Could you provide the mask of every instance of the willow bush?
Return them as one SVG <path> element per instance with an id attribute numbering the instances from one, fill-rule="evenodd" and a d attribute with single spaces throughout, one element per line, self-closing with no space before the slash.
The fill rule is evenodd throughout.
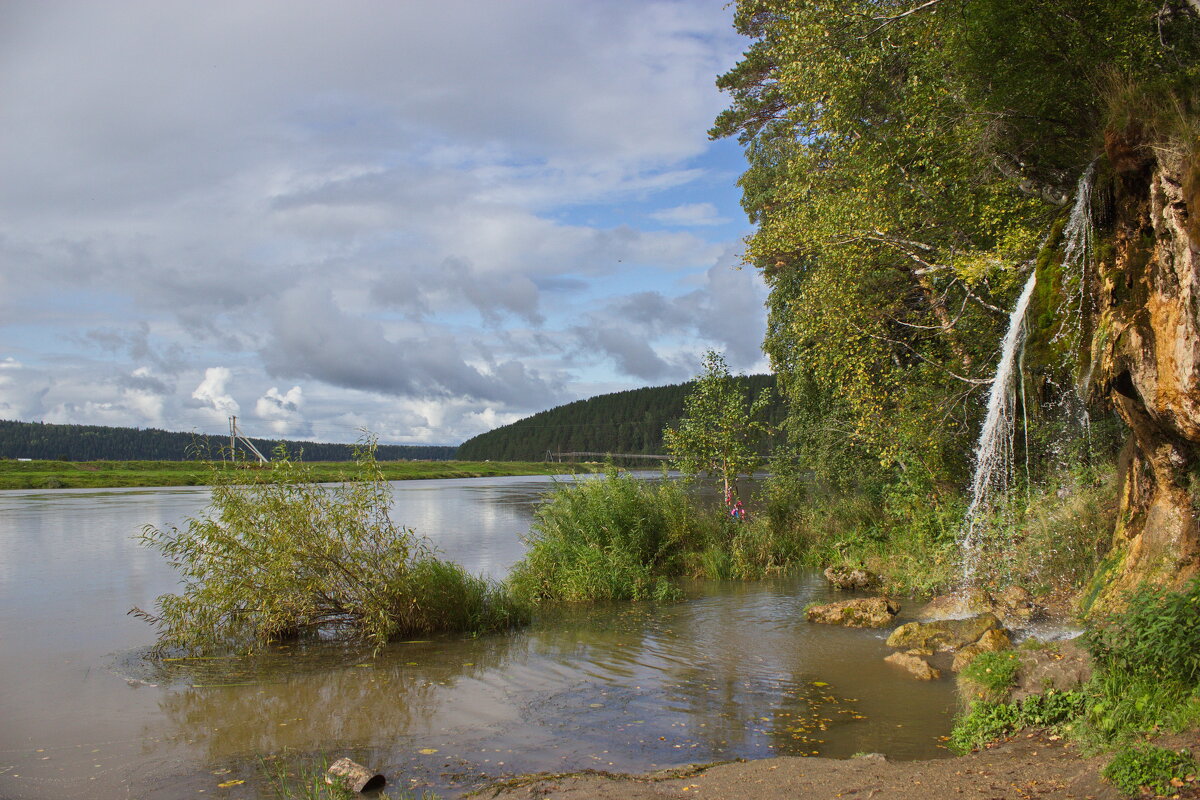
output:
<path id="1" fill-rule="evenodd" d="M 281 448 L 268 468 L 231 470 L 209 462 L 212 497 L 207 509 L 180 527 L 145 527 L 139 536 L 144 545 L 160 552 L 181 575 L 182 592 L 157 598 L 157 612 L 131 611 L 159 626 L 159 647 L 192 652 L 252 651 L 269 644 L 306 635 L 363 641 L 377 647 L 396 637 L 442 631 L 480 632 L 511 627 L 528 621 L 528 610 L 513 600 L 502 586 L 466 572 L 461 566 L 437 559 L 425 539 L 394 523 L 389 514 L 392 492 L 375 459 L 375 441 L 369 437 L 356 448 L 354 468 L 337 484 L 319 484 L 308 466 L 291 460 Z"/>

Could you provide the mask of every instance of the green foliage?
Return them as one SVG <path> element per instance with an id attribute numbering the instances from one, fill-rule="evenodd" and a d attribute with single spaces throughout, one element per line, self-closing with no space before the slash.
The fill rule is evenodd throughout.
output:
<path id="1" fill-rule="evenodd" d="M 1200 613 L 1200 578 L 1192 580 L 1179 592 L 1143 586 L 1129 595 L 1124 609 L 1094 620 L 1084 634 L 1098 671 L 1089 688 L 1091 698 L 1081 734 L 1087 740 L 1100 745 L 1161 729 L 1176 730 L 1200 724 Z"/>
<path id="2" fill-rule="evenodd" d="M 1098 666 L 1104 671 L 1152 681 L 1171 681 L 1190 687 L 1200 686 L 1200 578 L 1194 578 L 1179 592 L 1144 586 L 1129 595 L 1124 609 L 1093 621 L 1086 635 L 1087 644 Z"/>
<path id="3" fill-rule="evenodd" d="M 1200 579 L 1194 579 L 1179 593 L 1144 587 L 1129 596 L 1126 608 L 1094 622 L 1084 635 L 1096 670 L 1091 680 L 1078 692 L 1052 692 L 1014 704 L 977 702 L 956 722 L 951 745 L 962 752 L 1025 726 L 1061 725 L 1076 739 L 1090 748 L 1102 748 L 1163 731 L 1188 729 L 1200 725 L 1200 647 L 1198 643 Z M 965 677 L 988 688 L 1003 689 L 1010 680 L 1000 654 L 981 654 L 964 672 Z"/>
<path id="4" fill-rule="evenodd" d="M 954 752 L 964 754 L 1028 726 L 1046 728 L 1068 723 L 1082 713 L 1085 702 L 1084 694 L 1076 691 L 1061 692 L 1052 690 L 1042 695 L 1034 695 L 1018 703 L 1009 703 L 978 701 L 972 704 L 968 714 L 957 719 L 950 735 L 949 746 Z"/>
<path id="5" fill-rule="evenodd" d="M 1121 748 L 1104 769 L 1103 776 L 1122 791 L 1131 796 L 1140 795 L 1144 787 L 1157 795 L 1167 795 L 1175 791 L 1171 781 L 1192 777 L 1200 770 L 1200 766 L 1188 750 L 1172 750 L 1144 743 Z"/>
<path id="6" fill-rule="evenodd" d="M 181 527 L 143 528 L 141 542 L 163 554 L 181 575 L 182 592 L 157 598 L 157 615 L 134 610 L 159 626 L 159 646 L 201 652 L 228 650 L 252 651 L 269 643 L 318 632 L 366 641 L 377 647 L 398 636 L 449 630 L 477 632 L 507 628 L 526 621 L 529 613 L 498 586 L 455 565 L 435 559 L 426 543 L 411 531 L 395 525 L 389 515 L 390 489 L 374 458 L 374 440 L 367 439 L 359 449 L 354 470 L 341 483 L 330 486 L 317 483 L 306 465 L 290 461 L 281 447 L 268 470 L 227 471 L 211 463 L 212 498 L 208 508 Z"/>
<path id="7" fill-rule="evenodd" d="M 1018 654 L 1010 650 L 1006 651 L 980 653 L 963 669 L 961 676 L 993 694 L 1006 692 L 1014 683 L 1021 664 Z"/>
<path id="8" fill-rule="evenodd" d="M 971 453 L 1008 308 L 1036 263 L 1042 280 L 1032 316 L 1036 346 L 1031 349 L 1022 419 L 1028 423 L 1016 457 L 1032 465 L 1030 479 L 1044 478 L 1038 465 L 1072 463 L 1059 449 L 1064 414 L 1051 410 L 1079 371 L 1061 344 L 1049 346 L 1059 322 L 1058 236 L 1043 251 L 1038 245 L 1061 219 L 1078 175 L 1102 152 L 1105 129 L 1120 129 L 1138 144 L 1158 148 L 1168 139 L 1195 141 L 1200 75 L 1200 14 L 1185 0 L 970 0 L 921 4 L 891 0 L 738 0 L 734 24 L 752 41 L 742 60 L 717 82 L 732 98 L 709 135 L 738 137 L 750 165 L 741 180 L 744 208 L 758 228 L 748 241 L 747 260 L 762 270 L 771 290 L 765 347 L 791 409 L 787 425 L 789 452 L 778 467 L 813 472 L 821 491 L 851 491 L 862 505 L 889 495 L 894 507 L 947 504 L 969 477 Z M 871 514 L 849 534 L 844 549 L 858 559 L 874 547 L 901 551 L 884 540 L 902 529 L 884 514 Z M 802 528 L 818 527 L 829 502 L 812 490 L 792 502 Z M 1053 554 L 1065 570 L 1087 563 L 1082 552 Z M 1019 528 L 1020 513 L 996 528 L 999 537 Z M 1046 530 L 1068 523 L 1045 519 L 1041 547 L 1053 550 Z M 1008 572 L 1028 572 L 1021 563 L 1009 563 Z"/>
<path id="9" fill-rule="evenodd" d="M 706 475 L 719 481 L 728 503 L 738 477 L 752 475 L 764 462 L 758 451 L 760 442 L 769 432 L 769 428 L 762 418 L 770 402 L 770 390 L 764 390 L 751 400 L 743 385 L 733 379 L 722 355 L 710 350 L 704 356 L 701 376 L 696 379 L 693 389 L 684 400 L 684 415 L 675 427 L 663 430 L 664 445 L 672 457 L 672 464 L 687 476 Z"/>
<path id="10" fill-rule="evenodd" d="M 525 558 L 514 568 L 509 580 L 514 594 L 531 602 L 584 602 L 651 599 L 662 602 L 678 599 L 682 595 L 674 579 L 681 577 L 748 580 L 782 573 L 798 562 L 800 544 L 762 518 L 740 523 L 719 507 L 705 508 L 692 497 L 682 483 L 665 479 L 654 484 L 611 469 L 603 479 L 584 480 L 559 486 L 536 511 Z"/>
<path id="11" fill-rule="evenodd" d="M 669 579 L 682 573 L 685 543 L 699 539 L 692 507 L 682 487 L 674 482 L 649 483 L 611 468 L 604 478 L 561 485 L 537 508 L 524 559 L 514 568 L 509 580 L 515 594 L 531 601 L 583 602 L 617 600 L 673 599 L 679 593 Z"/>

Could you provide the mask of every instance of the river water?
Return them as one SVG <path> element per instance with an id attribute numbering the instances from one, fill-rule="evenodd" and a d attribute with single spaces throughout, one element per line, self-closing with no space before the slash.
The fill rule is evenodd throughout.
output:
<path id="1" fill-rule="evenodd" d="M 888 651 L 879 632 L 808 625 L 803 607 L 832 595 L 817 574 L 757 583 L 699 583 L 688 586 L 688 600 L 667 606 L 628 604 L 549 614 L 517 634 L 396 643 L 378 655 L 336 647 L 280 648 L 252 661 L 212 659 L 157 662 L 145 658 L 153 629 L 126 613 L 133 605 L 151 609 L 158 595 L 175 590 L 175 577 L 159 555 L 140 546 L 134 537 L 141 526 L 180 523 L 205 507 L 209 493 L 203 487 L 129 490 L 0 491 L 0 798 L 265 797 L 262 757 L 290 764 L 348 755 L 386 774 L 393 786 L 429 787 L 450 798 L 485 780 L 516 773 L 589 769 L 640 772 L 688 763 L 789 754 L 847 757 L 858 752 L 881 752 L 898 759 L 939 757 L 955 701 L 950 680 L 919 684 L 881 661 Z M 501 578 L 520 557 L 535 505 L 554 484 L 550 477 L 518 477 L 396 482 L 393 518 L 430 537 L 443 554 L 474 571 Z"/>

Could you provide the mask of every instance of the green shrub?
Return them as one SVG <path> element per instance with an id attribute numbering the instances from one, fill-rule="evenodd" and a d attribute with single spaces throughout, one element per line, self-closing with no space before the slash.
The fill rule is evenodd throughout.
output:
<path id="1" fill-rule="evenodd" d="M 1200 766 L 1187 750 L 1177 751 L 1143 743 L 1120 749 L 1103 770 L 1103 776 L 1127 795 L 1140 795 L 1144 786 L 1158 795 L 1171 794 L 1174 790 L 1171 784 L 1172 779 L 1181 780 L 1196 773 Z"/>
<path id="2" fill-rule="evenodd" d="M 1066 724 L 1077 718 L 1083 713 L 1086 699 L 1082 692 L 1076 691 L 1063 692 L 1051 690 L 1044 694 L 1031 696 L 1018 703 L 1006 703 L 979 701 L 972 704 L 967 714 L 957 719 L 951 733 L 949 744 L 952 750 L 960 754 L 965 753 L 1026 727 L 1047 728 Z"/>
<path id="3" fill-rule="evenodd" d="M 682 593 L 667 580 L 685 573 L 687 551 L 701 552 L 721 534 L 712 526 L 703 526 L 682 485 L 673 481 L 645 482 L 611 467 L 603 478 L 560 485 L 536 511 L 524 559 L 516 565 L 508 581 L 516 595 L 532 602 L 551 601 L 578 602 L 677 598 Z"/>
<path id="4" fill-rule="evenodd" d="M 1019 657 L 1013 650 L 997 652 L 985 652 L 978 655 L 962 670 L 961 677 L 974 683 L 991 694 L 999 694 L 1007 691 L 1013 684 L 1021 664 Z"/>
<path id="5" fill-rule="evenodd" d="M 132 612 L 158 625 L 160 646 L 190 651 L 254 650 L 273 642 L 316 633 L 365 641 L 378 647 L 394 637 L 443 631 L 487 632 L 527 622 L 529 609 L 513 600 L 501 586 L 467 573 L 461 566 L 437 560 L 424 540 L 389 519 L 390 489 L 374 458 L 374 440 L 366 440 L 357 452 L 356 465 L 343 482 L 331 486 L 317 483 L 306 464 L 291 461 L 281 448 L 268 469 L 229 470 L 209 463 L 212 494 L 209 508 L 180 527 L 143 528 L 142 543 L 161 552 L 181 574 L 182 592 L 159 597 L 155 615 L 136 609 Z"/>
<path id="6" fill-rule="evenodd" d="M 1085 635 L 1087 644 L 1099 668 L 1107 672 L 1151 680 L 1175 682 L 1187 687 L 1200 686 L 1200 577 L 1192 579 L 1179 593 L 1144 586 L 1130 594 L 1124 609 L 1094 621 Z"/>

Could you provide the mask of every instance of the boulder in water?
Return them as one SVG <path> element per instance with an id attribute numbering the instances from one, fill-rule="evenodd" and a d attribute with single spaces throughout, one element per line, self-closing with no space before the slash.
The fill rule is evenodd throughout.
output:
<path id="1" fill-rule="evenodd" d="M 864 590 L 879 584 L 879 577 L 865 569 L 842 566 L 830 566 L 825 569 L 823 573 L 826 579 L 836 588 L 840 590 Z"/>
<path id="2" fill-rule="evenodd" d="M 909 672 L 913 677 L 919 680 L 934 680 L 941 677 L 940 671 L 932 666 L 921 656 L 908 653 L 895 653 L 883 659 L 887 662 L 902 668 Z"/>
<path id="3" fill-rule="evenodd" d="M 938 651 L 954 651 L 978 641 L 987 631 L 1002 628 L 1000 620 L 991 612 L 961 619 L 939 620 L 907 623 L 895 629 L 887 640 L 887 645 L 898 649 L 929 648 Z"/>
<path id="4" fill-rule="evenodd" d="M 880 597 L 859 598 L 812 606 L 806 609 L 806 616 L 809 622 L 839 625 L 850 627 L 863 627 L 878 628 L 888 626 L 899 611 L 901 606 L 888 598 Z"/>

